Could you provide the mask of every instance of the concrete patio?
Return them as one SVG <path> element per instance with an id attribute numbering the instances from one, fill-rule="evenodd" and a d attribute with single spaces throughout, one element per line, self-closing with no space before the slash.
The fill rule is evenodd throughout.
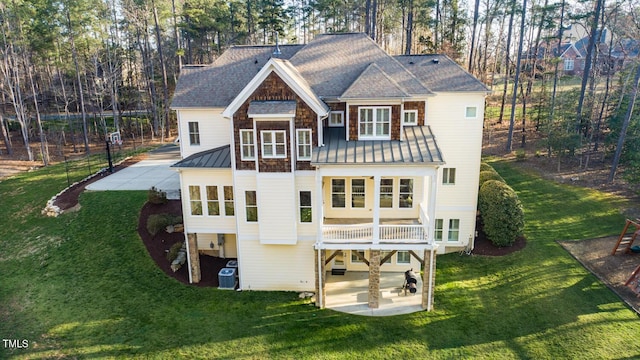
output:
<path id="1" fill-rule="evenodd" d="M 325 289 L 326 293 L 326 302 L 325 307 L 333 310 L 351 314 L 367 316 L 388 316 L 412 313 L 425 310 L 421 307 L 422 298 L 422 278 L 418 279 L 417 290 L 416 294 L 404 293 L 402 287 L 404 280 L 404 272 L 382 272 L 380 278 L 380 301 L 378 309 L 369 309 L 368 301 L 369 274 L 365 271 L 348 271 L 343 275 L 331 275 L 331 271 L 325 273 L 326 281 Z"/>

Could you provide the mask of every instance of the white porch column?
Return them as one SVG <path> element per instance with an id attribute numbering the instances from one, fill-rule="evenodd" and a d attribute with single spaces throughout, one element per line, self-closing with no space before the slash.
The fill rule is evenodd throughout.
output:
<path id="1" fill-rule="evenodd" d="M 380 183 L 381 175 L 374 175 L 374 193 L 373 215 L 372 244 L 378 244 L 380 239 L 380 233 L 379 229 L 380 219 Z"/>
<path id="2" fill-rule="evenodd" d="M 323 210 L 324 206 L 323 201 L 323 189 L 322 184 L 323 178 L 321 168 L 316 168 L 315 174 L 316 178 L 315 180 L 316 184 L 315 191 L 315 206 L 312 207 L 314 211 L 312 212 L 316 215 L 317 232 L 317 236 L 316 243 L 321 243 L 323 239 L 323 227 L 324 217 Z"/>
<path id="3" fill-rule="evenodd" d="M 429 217 L 430 224 L 429 225 L 429 238 L 428 236 L 429 241 L 433 241 L 435 238 L 435 219 L 436 213 L 435 215 L 437 192 L 437 175 L 438 173 L 436 168 L 429 177 L 430 183 L 430 188 L 428 206 L 428 210 L 427 214 Z"/>

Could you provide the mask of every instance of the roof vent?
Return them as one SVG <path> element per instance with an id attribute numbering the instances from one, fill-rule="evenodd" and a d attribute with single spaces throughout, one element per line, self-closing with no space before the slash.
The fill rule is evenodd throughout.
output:
<path id="1" fill-rule="evenodd" d="M 432 58 L 432 63 L 437 64 L 439 64 L 439 60 L 438 58 L 434 58 L 433 60 Z"/>
<path id="2" fill-rule="evenodd" d="M 281 55 L 281 51 L 279 47 L 279 43 L 278 32 L 276 32 L 276 45 L 275 49 L 273 53 L 273 55 Z"/>
<path id="3" fill-rule="evenodd" d="M 256 59 L 254 59 L 254 64 L 258 64 L 258 60 Z"/>
<path id="4" fill-rule="evenodd" d="M 415 63 L 413 61 L 409 61 L 409 64 L 412 65 Z"/>

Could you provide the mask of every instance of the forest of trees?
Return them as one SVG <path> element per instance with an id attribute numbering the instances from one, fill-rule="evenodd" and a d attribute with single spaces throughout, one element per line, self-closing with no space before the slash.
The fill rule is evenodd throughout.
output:
<path id="1" fill-rule="evenodd" d="M 25 149 L 27 158 L 48 163 L 50 143 L 72 146 L 75 152 L 89 152 L 91 141 L 104 141 L 105 133 L 118 130 L 128 139 L 147 134 L 163 138 L 176 132 L 175 119 L 168 106 L 181 68 L 185 64 L 209 64 L 229 47 L 235 45 L 309 42 L 319 32 L 365 32 L 389 53 L 441 53 L 450 56 L 495 91 L 487 100 L 488 122 L 509 124 L 509 135 L 504 146 L 505 153 L 525 145 L 527 140 L 525 128 L 533 123 L 542 140 L 540 148 L 551 157 L 558 159 L 580 153 L 607 153 L 613 161 L 612 180 L 619 162 L 626 165 L 627 173 L 640 179 L 640 108 L 634 106 L 640 75 L 639 58 L 625 60 L 623 68 L 611 70 L 611 51 L 624 39 L 640 39 L 640 0 L 478 0 L 468 3 L 464 0 L 140 0 L 7 0 L 0 3 L 0 153 L 12 155 L 16 148 Z M 588 38 L 584 75 L 575 75 L 575 88 L 568 91 L 557 53 L 565 29 L 571 25 L 584 27 Z M 614 35 L 607 44 L 602 41 L 604 29 Z M 20 133 L 20 143 L 13 142 L 10 133 Z"/>

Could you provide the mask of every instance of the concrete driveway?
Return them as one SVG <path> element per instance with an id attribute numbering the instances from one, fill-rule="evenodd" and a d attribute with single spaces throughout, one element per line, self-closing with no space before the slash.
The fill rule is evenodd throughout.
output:
<path id="1" fill-rule="evenodd" d="M 175 144 L 167 144 L 148 153 L 148 158 L 110 175 L 87 186 L 86 189 L 92 191 L 129 190 L 147 190 L 153 187 L 166 192 L 169 199 L 180 199 L 180 184 L 178 172 L 169 167 L 180 160 L 180 155 L 179 146 Z"/>

